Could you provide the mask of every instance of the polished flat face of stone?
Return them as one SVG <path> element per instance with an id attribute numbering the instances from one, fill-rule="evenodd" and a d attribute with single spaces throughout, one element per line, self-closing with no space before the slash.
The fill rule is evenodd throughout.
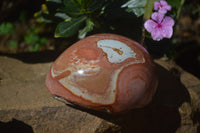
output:
<path id="1" fill-rule="evenodd" d="M 46 84 L 51 93 L 57 97 L 63 98 L 67 101 L 86 107 L 95 108 L 105 108 L 113 112 L 119 112 L 134 107 L 142 106 L 150 102 L 153 94 L 157 85 L 157 80 L 155 72 L 155 67 L 147 51 L 141 46 L 135 42 L 129 39 L 122 36 L 111 34 L 99 34 L 91 36 L 79 41 L 62 53 L 52 66 L 47 76 Z"/>

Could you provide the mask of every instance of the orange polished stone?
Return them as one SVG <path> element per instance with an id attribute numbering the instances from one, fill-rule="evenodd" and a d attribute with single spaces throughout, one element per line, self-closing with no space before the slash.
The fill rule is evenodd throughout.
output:
<path id="1" fill-rule="evenodd" d="M 93 35 L 81 40 L 74 44 L 62 53 L 54 63 L 51 67 L 47 75 L 46 81 L 46 85 L 52 95 L 59 100 L 78 105 L 84 107 L 94 109 L 105 110 L 109 112 L 116 113 L 127 111 L 133 108 L 143 107 L 150 102 L 155 91 L 157 86 L 157 78 L 154 64 L 150 56 L 146 50 L 140 45 L 132 40 L 122 36 L 113 34 L 96 34 L 98 35 Z"/>

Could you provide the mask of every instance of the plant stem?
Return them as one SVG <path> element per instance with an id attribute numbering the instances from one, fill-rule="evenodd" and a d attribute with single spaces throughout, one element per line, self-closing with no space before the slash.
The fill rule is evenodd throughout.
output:
<path id="1" fill-rule="evenodd" d="M 147 0 L 145 5 L 145 9 L 143 18 L 146 20 L 150 18 L 151 16 L 154 5 L 154 1 L 156 0 Z"/>
<path id="2" fill-rule="evenodd" d="M 143 46 L 144 46 L 145 34 L 145 28 L 143 26 L 142 31 L 142 36 L 140 44 Z"/>
<path id="3" fill-rule="evenodd" d="M 154 1 L 156 0 L 147 0 L 145 5 L 145 9 L 143 19 L 144 22 L 151 17 L 152 12 L 154 5 Z M 144 46 L 145 34 L 145 29 L 143 25 L 142 32 L 142 36 L 141 43 L 139 43 L 143 46 Z"/>
<path id="4" fill-rule="evenodd" d="M 185 2 L 185 0 L 181 0 L 180 7 L 178 9 L 176 19 L 177 21 L 179 19 L 182 7 Z"/>

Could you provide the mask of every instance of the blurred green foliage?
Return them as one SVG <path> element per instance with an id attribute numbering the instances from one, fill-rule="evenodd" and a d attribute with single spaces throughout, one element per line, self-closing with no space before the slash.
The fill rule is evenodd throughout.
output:
<path id="1" fill-rule="evenodd" d="M 8 22 L 4 22 L 0 24 L 0 35 L 12 34 L 14 32 L 14 28 L 12 23 Z"/>
<path id="2" fill-rule="evenodd" d="M 12 24 L 14 23 L 8 22 L 4 22 L 0 24 L 0 33 L 1 37 L 5 36 L 7 37 L 3 37 L 8 39 L 8 45 L 11 49 L 15 50 L 20 46 L 18 46 L 20 42 L 18 41 L 20 40 L 25 43 L 25 47 L 27 47 L 29 52 L 35 52 L 39 50 L 41 45 L 43 45 L 47 43 L 48 39 L 45 37 L 40 37 L 39 33 L 40 31 L 40 27 L 34 26 L 33 27 L 28 29 L 28 31 L 23 31 L 23 30 L 18 33 L 20 33 L 19 35 L 15 33 L 16 27 Z M 21 19 L 21 13 L 20 16 L 19 20 L 22 21 L 26 18 L 23 18 L 26 16 L 22 15 L 23 16 L 22 18 L 24 19 Z M 23 38 L 19 38 L 23 36 L 25 37 Z M 14 37 L 17 40 L 13 40 Z"/>
<path id="3" fill-rule="evenodd" d="M 37 34 L 32 31 L 30 32 L 26 35 L 25 35 L 24 39 L 25 43 L 31 46 L 29 50 L 31 52 L 35 52 L 39 50 L 40 46 L 46 44 L 47 42 L 47 38 L 43 37 L 41 37 Z"/>
<path id="4" fill-rule="evenodd" d="M 16 41 L 12 40 L 11 40 L 9 44 L 12 49 L 13 47 L 13 49 L 17 48 L 18 44 Z"/>
<path id="5" fill-rule="evenodd" d="M 22 22 L 26 20 L 26 11 L 21 11 L 19 16 L 19 20 Z"/>
<path id="6" fill-rule="evenodd" d="M 32 32 L 28 33 L 30 34 L 25 35 L 24 39 L 27 44 L 33 45 L 37 43 L 39 39 L 39 36 L 35 34 Z"/>

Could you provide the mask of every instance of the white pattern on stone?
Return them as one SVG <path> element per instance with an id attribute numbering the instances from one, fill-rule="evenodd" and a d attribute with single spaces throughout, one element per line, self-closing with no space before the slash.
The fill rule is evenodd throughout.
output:
<path id="1" fill-rule="evenodd" d="M 97 46 L 103 50 L 107 55 L 107 57 L 109 61 L 109 62 L 114 63 L 120 63 L 124 61 L 129 58 L 136 58 L 136 53 L 128 46 L 124 43 L 116 40 L 108 39 L 104 39 L 106 40 L 101 40 L 97 42 Z"/>
<path id="2" fill-rule="evenodd" d="M 52 64 L 51 70 L 51 74 L 53 78 L 57 76 L 58 75 L 54 73 L 53 69 L 53 65 Z"/>

